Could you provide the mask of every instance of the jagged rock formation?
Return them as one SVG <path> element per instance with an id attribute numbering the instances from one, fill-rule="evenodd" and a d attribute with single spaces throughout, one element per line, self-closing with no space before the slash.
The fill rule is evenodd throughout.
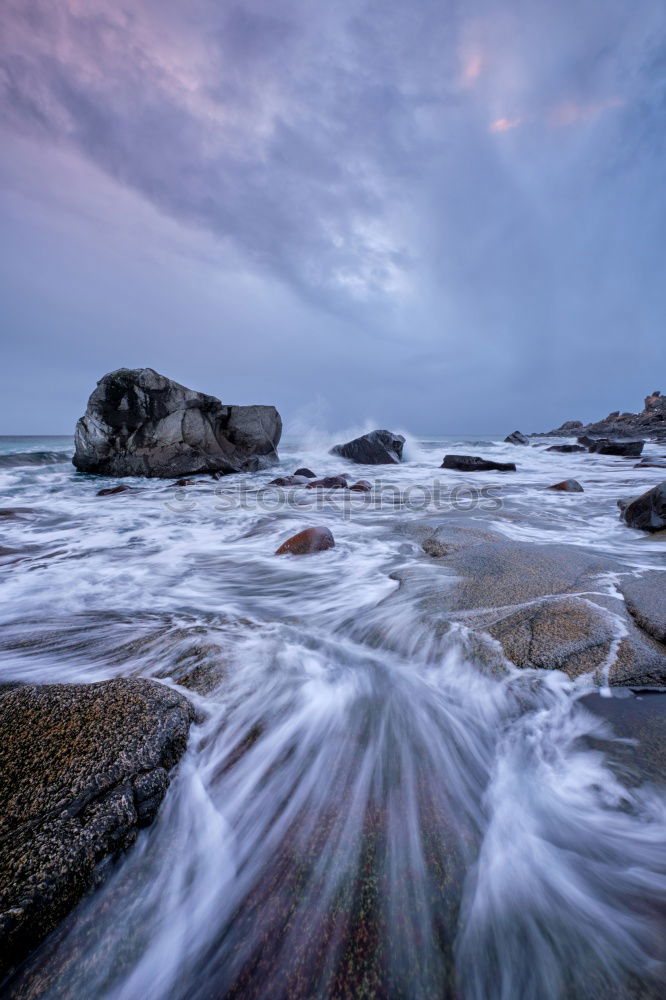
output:
<path id="1" fill-rule="evenodd" d="M 666 440 L 666 397 L 659 391 L 655 391 L 645 398 L 643 412 L 636 413 L 613 411 L 604 420 L 584 425 L 581 421 L 567 421 L 557 428 L 544 434 L 532 436 L 565 436 L 594 435 L 606 437 L 645 438 L 656 440 Z"/>
<path id="2" fill-rule="evenodd" d="M 229 473 L 255 470 L 277 459 L 277 449 L 282 427 L 279 412 L 272 406 L 225 406 L 216 398 L 187 388 L 150 369 L 141 369 L 120 369 L 106 375 L 99 381 L 88 402 L 86 412 L 76 425 L 74 465 L 82 472 L 113 476 L 140 476 L 174 478 L 200 473 Z"/>
<path id="3" fill-rule="evenodd" d="M 380 429 L 361 436 L 346 443 L 337 445 L 330 449 L 330 453 L 338 455 L 360 464 L 399 464 L 402 459 L 402 452 L 405 441 L 404 437 L 386 430 Z"/>

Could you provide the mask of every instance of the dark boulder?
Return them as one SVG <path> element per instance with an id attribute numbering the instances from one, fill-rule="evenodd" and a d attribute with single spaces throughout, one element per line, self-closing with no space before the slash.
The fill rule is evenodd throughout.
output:
<path id="1" fill-rule="evenodd" d="M 290 554 L 297 555 L 309 554 L 327 550 L 335 546 L 334 537 L 329 529 L 325 527 L 310 527 L 300 532 L 283 542 L 276 551 L 276 555 Z"/>
<path id="2" fill-rule="evenodd" d="M 376 430 L 371 432 L 346 443 L 334 446 L 330 451 L 331 454 L 339 455 L 359 464 L 399 464 L 402 459 L 402 452 L 405 441 L 404 437 L 385 430 Z"/>
<path id="3" fill-rule="evenodd" d="M 330 476 L 312 480 L 307 482 L 306 488 L 310 489 L 315 488 L 331 489 L 348 488 L 348 482 L 346 476 Z"/>
<path id="4" fill-rule="evenodd" d="M 303 467 L 295 470 L 294 475 L 297 476 L 302 476 L 308 478 L 316 478 L 316 474 L 306 467 Z"/>
<path id="5" fill-rule="evenodd" d="M 132 491 L 131 487 L 121 484 L 116 485 L 118 486 L 112 487 L 104 488 L 98 491 L 96 495 L 99 496 L 105 496 L 114 495 L 126 492 Z"/>
<path id="6" fill-rule="evenodd" d="M 372 485 L 369 481 L 365 480 L 359 480 L 353 484 L 349 487 L 350 491 L 361 492 L 370 492 L 372 489 Z"/>
<path id="7" fill-rule="evenodd" d="M 268 483 L 269 486 L 291 487 L 292 486 L 306 485 L 309 481 L 307 477 L 295 474 L 291 476 L 278 477 Z"/>
<path id="8" fill-rule="evenodd" d="M 510 443 L 516 445 L 529 445 L 530 442 L 526 435 L 517 430 L 509 435 L 504 439 L 505 443 Z"/>
<path id="9" fill-rule="evenodd" d="M 585 448 L 589 450 L 590 446 L 592 446 L 596 440 L 587 435 L 582 435 L 577 437 L 577 442 Z"/>
<path id="10" fill-rule="evenodd" d="M 593 441 L 588 447 L 589 451 L 593 453 L 604 455 L 627 457 L 640 457 L 645 442 L 641 440 L 637 441 L 622 441 L 603 438 Z"/>
<path id="11" fill-rule="evenodd" d="M 99 882 L 104 862 L 131 846 L 140 828 L 153 821 L 169 784 L 169 773 L 185 749 L 194 709 L 182 695 L 152 680 L 120 679 L 91 684 L 23 685 L 4 693 L 0 700 L 0 860 L 0 976 L 13 968 L 48 934 L 90 888 Z"/>
<path id="12" fill-rule="evenodd" d="M 649 532 L 656 532 L 666 528 L 666 480 L 636 498 L 629 500 L 619 500 L 618 505 L 621 511 L 621 516 L 629 526 L 635 528 Z"/>
<path id="13" fill-rule="evenodd" d="M 516 465 L 513 463 L 496 462 L 478 457 L 462 455 L 446 455 L 443 460 L 441 468 L 453 469 L 465 472 L 482 471 L 516 471 Z"/>
<path id="14" fill-rule="evenodd" d="M 584 452 L 586 451 L 586 447 L 581 444 L 566 444 L 562 445 L 555 445 L 547 447 L 545 450 L 551 452 L 567 453 Z"/>
<path id="15" fill-rule="evenodd" d="M 195 485 L 197 481 L 191 479 L 185 478 L 181 478 L 173 483 L 169 484 L 169 488 L 178 487 L 189 487 Z M 127 487 L 123 487 L 124 489 Z"/>
<path id="16" fill-rule="evenodd" d="M 584 492 L 583 487 L 574 479 L 568 479 L 550 486 L 546 489 L 567 492 Z"/>
<path id="17" fill-rule="evenodd" d="M 74 465 L 82 472 L 116 476 L 182 477 L 197 473 L 227 473 L 256 470 L 277 459 L 276 449 L 281 435 L 281 418 L 273 406 L 226 406 L 214 397 L 187 388 L 148 368 L 135 370 L 119 369 L 103 377 L 90 397 L 85 414 L 76 425 Z"/>

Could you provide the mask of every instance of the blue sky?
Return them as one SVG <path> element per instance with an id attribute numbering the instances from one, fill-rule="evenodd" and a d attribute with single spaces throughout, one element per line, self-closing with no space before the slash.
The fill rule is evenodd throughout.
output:
<path id="1" fill-rule="evenodd" d="M 552 0 L 370 2 L 163 0 L 5 0 L 0 11 L 0 285 L 1 299 L 0 433 L 69 433 L 98 377 L 115 367 L 147 365 L 231 403 L 275 403 L 288 428 L 316 424 L 327 430 L 373 424 L 427 434 L 546 429 L 568 418 L 595 419 L 614 409 L 638 409 L 646 392 L 663 388 L 666 300 L 666 5 L 660 0 Z"/>

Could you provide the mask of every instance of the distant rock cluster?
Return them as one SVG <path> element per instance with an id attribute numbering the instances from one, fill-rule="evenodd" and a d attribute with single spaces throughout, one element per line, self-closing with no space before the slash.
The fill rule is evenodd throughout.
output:
<path id="1" fill-rule="evenodd" d="M 643 411 L 639 413 L 613 411 L 604 419 L 595 423 L 584 424 L 580 421 L 572 420 L 565 421 L 561 426 L 542 435 L 533 436 L 574 436 L 587 435 L 609 437 L 623 437 L 627 438 L 642 437 L 660 441 L 666 439 L 666 397 L 659 391 L 655 391 L 645 398 Z"/>

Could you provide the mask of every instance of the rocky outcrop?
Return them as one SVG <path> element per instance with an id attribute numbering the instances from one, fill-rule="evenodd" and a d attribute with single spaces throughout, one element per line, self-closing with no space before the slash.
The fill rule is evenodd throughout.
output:
<path id="1" fill-rule="evenodd" d="M 604 455 L 627 457 L 638 457 L 641 455 L 645 442 L 641 440 L 621 441 L 613 440 L 606 438 L 592 440 L 588 447 L 589 452 Z"/>
<path id="2" fill-rule="evenodd" d="M 76 425 L 74 465 L 81 472 L 112 476 L 141 476 L 173 478 L 199 473 L 229 473 L 255 470 L 277 459 L 277 447 L 281 434 L 281 418 L 273 406 L 225 406 L 216 398 L 187 388 L 148 368 L 144 369 L 119 369 L 103 377 L 90 397 L 85 414 Z"/>
<path id="3" fill-rule="evenodd" d="M 579 482 L 574 479 L 568 479 L 547 487 L 547 489 L 565 492 L 584 492 L 583 488 Z"/>
<path id="4" fill-rule="evenodd" d="M 134 842 L 139 829 L 153 821 L 169 783 L 169 773 L 184 751 L 193 714 L 192 706 L 182 695 L 152 680 L 122 679 L 86 685 L 17 686 L 0 695 L 0 799 L 3 804 L 0 820 L 0 977 L 17 965 L 57 924 L 88 890 L 100 880 L 104 865 Z"/>
<path id="5" fill-rule="evenodd" d="M 325 527 L 310 527 L 285 540 L 276 551 L 276 555 L 290 554 L 295 555 L 309 554 L 324 551 L 335 546 L 334 537 L 329 529 Z"/>
<path id="6" fill-rule="evenodd" d="M 441 467 L 465 472 L 484 471 L 516 471 L 516 465 L 512 463 L 497 462 L 476 456 L 456 455 L 446 455 L 443 460 Z"/>
<path id="7" fill-rule="evenodd" d="M 658 390 L 645 397 L 643 410 L 639 413 L 613 411 L 604 419 L 594 423 L 584 424 L 580 421 L 567 421 L 558 428 L 540 436 L 569 436 L 584 434 L 614 438 L 647 438 L 655 440 L 666 440 L 666 398 Z"/>
<path id="8" fill-rule="evenodd" d="M 504 439 L 505 443 L 510 443 L 516 445 L 529 445 L 530 443 L 528 437 L 521 432 L 517 430 L 510 434 Z"/>
<path id="9" fill-rule="evenodd" d="M 628 500 L 618 500 L 622 518 L 631 527 L 650 532 L 657 532 L 666 528 L 666 480 L 636 498 Z"/>
<path id="10" fill-rule="evenodd" d="M 402 459 L 402 454 L 405 438 L 389 431 L 380 429 L 361 436 L 346 443 L 337 445 L 330 450 L 331 454 L 339 455 L 359 464 L 399 464 Z"/>

